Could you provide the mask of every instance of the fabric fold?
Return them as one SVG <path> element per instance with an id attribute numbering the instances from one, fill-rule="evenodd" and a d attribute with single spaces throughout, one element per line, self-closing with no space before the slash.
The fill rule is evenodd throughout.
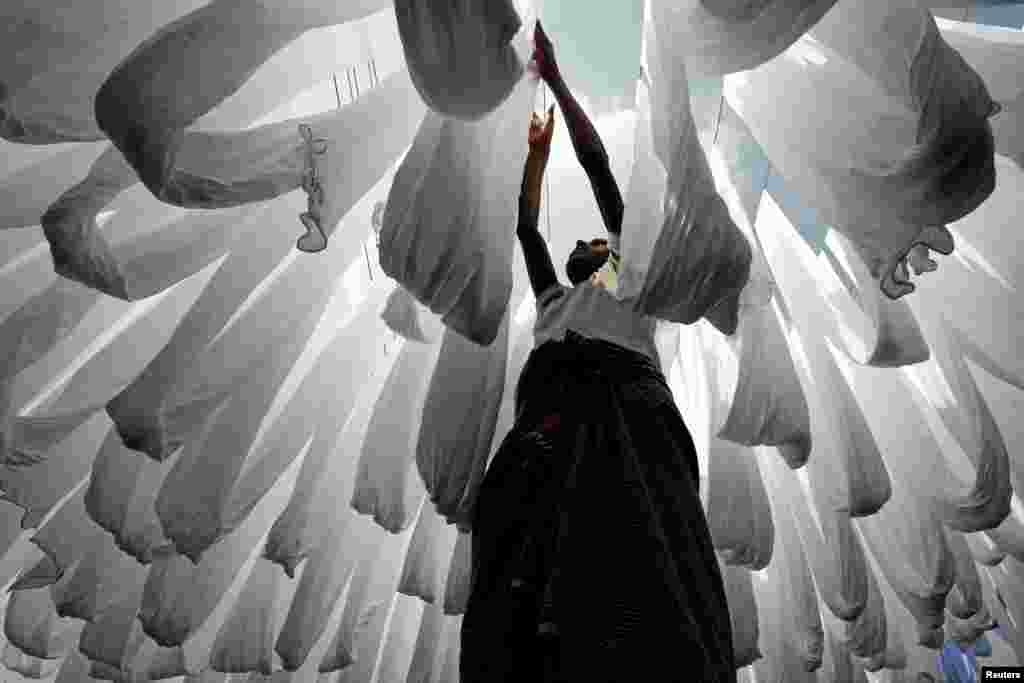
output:
<path id="1" fill-rule="evenodd" d="M 431 311 L 441 317 L 445 325 L 478 344 L 492 345 L 507 309 L 512 285 L 513 230 L 521 171 L 527 148 L 522 143 L 523 127 L 534 98 L 536 81 L 522 78 L 505 103 L 476 123 L 445 118 L 431 111 L 423 120 L 410 150 L 401 163 L 388 196 L 378 245 L 381 268 Z M 447 189 L 454 185 L 463 189 L 458 198 L 454 200 Z"/>
<path id="2" fill-rule="evenodd" d="M 495 110 L 509 97 L 525 70 L 523 60 L 516 51 L 512 40 L 524 25 L 512 0 L 497 0 L 485 3 L 477 3 L 470 0 L 397 0 L 395 9 L 406 60 L 416 87 L 424 101 L 431 109 L 441 115 L 469 121 L 478 120 Z"/>

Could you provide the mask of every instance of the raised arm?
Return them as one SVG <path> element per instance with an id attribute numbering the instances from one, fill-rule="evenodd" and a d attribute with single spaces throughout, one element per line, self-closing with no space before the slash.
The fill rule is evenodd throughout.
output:
<path id="1" fill-rule="evenodd" d="M 553 106 L 548 113 L 548 119 L 546 123 L 534 113 L 531 118 L 529 133 L 529 153 L 525 164 L 519 204 L 517 235 L 523 250 L 528 273 L 534 294 L 538 297 L 549 288 L 558 282 L 547 245 L 538 228 L 543 178 L 550 152 L 550 145 L 554 128 L 554 114 Z"/>
<path id="2" fill-rule="evenodd" d="M 553 46 L 538 20 L 534 36 L 535 46 L 534 57 L 538 72 L 551 89 L 562 111 L 578 159 L 588 176 L 605 225 L 610 237 L 610 243 L 616 243 L 621 232 L 624 210 L 622 196 L 610 167 L 609 157 L 595 128 L 565 83 L 555 61 Z M 612 244 L 613 248 L 618 252 L 618 244 Z"/>

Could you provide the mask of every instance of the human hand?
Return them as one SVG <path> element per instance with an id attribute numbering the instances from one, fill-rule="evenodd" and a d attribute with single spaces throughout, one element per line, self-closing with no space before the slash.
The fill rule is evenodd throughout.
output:
<path id="1" fill-rule="evenodd" d="M 550 153 L 550 148 L 555 124 L 554 105 L 551 105 L 547 113 L 547 118 L 543 119 L 534 112 L 531 117 L 528 139 L 531 157 L 542 159 L 546 161 Z"/>
<path id="2" fill-rule="evenodd" d="M 560 73 L 556 62 L 553 45 L 543 28 L 539 19 L 535 27 L 533 61 L 538 74 L 546 83 L 550 84 L 560 79 Z"/>

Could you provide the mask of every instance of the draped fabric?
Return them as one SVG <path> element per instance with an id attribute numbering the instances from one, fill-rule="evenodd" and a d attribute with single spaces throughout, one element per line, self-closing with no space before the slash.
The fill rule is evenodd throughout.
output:
<path id="1" fill-rule="evenodd" d="M 943 39 L 930 12 L 912 2 L 898 3 L 883 14 L 857 2 L 841 4 L 782 56 L 750 72 L 727 77 L 728 101 L 743 116 L 781 174 L 820 212 L 823 221 L 849 237 L 887 297 L 894 299 L 913 291 L 905 261 L 915 244 L 946 254 L 953 252 L 953 239 L 943 224 L 965 217 L 991 194 L 995 184 L 992 135 L 987 119 L 996 109 L 982 79 Z M 776 94 L 784 88 L 788 96 L 779 101 Z M 845 132 L 838 139 L 833 132 L 840 129 Z"/>
<path id="2" fill-rule="evenodd" d="M 463 0 L 454 3 L 437 0 L 398 0 L 395 7 L 407 63 L 414 82 L 425 103 L 433 110 L 443 115 L 466 120 L 476 120 L 490 113 L 508 97 L 523 73 L 524 64 L 511 42 L 524 24 L 512 0 L 479 3 Z"/>
<path id="3" fill-rule="evenodd" d="M 684 56 L 679 53 L 681 43 L 669 35 L 659 35 L 672 25 L 661 2 L 647 2 L 644 27 L 643 60 L 647 88 L 640 88 L 638 106 L 640 112 L 633 174 L 625 201 L 623 256 L 624 264 L 618 295 L 622 299 L 636 297 L 635 306 L 645 314 L 689 325 L 705 315 L 726 335 L 734 333 L 738 322 L 739 295 L 750 275 L 751 248 L 742 232 L 737 228 L 715 188 L 704 150 L 700 145 L 690 109 Z"/>
<path id="4" fill-rule="evenodd" d="M 724 75 L 756 67 L 780 54 L 812 27 L 836 4 L 834 0 L 758 0 L 754 2 L 710 2 L 706 0 L 687 0 L 673 7 L 673 23 L 681 28 L 680 39 L 689 63 L 693 65 L 695 75 Z"/>
<path id="5" fill-rule="evenodd" d="M 1024 40 L 1017 31 L 989 26 L 984 27 L 946 19 L 935 19 L 943 39 L 954 49 L 959 52 L 966 61 L 983 79 L 993 99 L 998 104 L 998 110 L 991 120 L 996 152 L 1015 161 L 1019 167 L 1024 157 L 1024 140 L 1020 136 L 1020 122 L 1024 81 L 1017 66 L 1024 46 Z"/>
<path id="6" fill-rule="evenodd" d="M 383 217 L 379 248 L 382 268 L 455 331 L 479 344 L 493 344 L 507 307 L 512 285 L 513 234 L 508 226 L 514 225 L 520 171 L 527 150 L 515 132 L 521 129 L 532 102 L 535 84 L 525 78 L 502 106 L 480 122 L 465 122 L 430 113 L 423 119 L 412 146 L 396 174 Z M 451 210 L 446 189 L 454 181 L 467 193 L 457 212 Z"/>
<path id="7" fill-rule="evenodd" d="M 162 3 L 41 0 L 0 6 L 0 584 L 0 679 L 78 681 L 458 682 L 465 622 L 473 632 L 474 526 L 516 416 L 515 389 L 532 350 L 535 306 L 514 232 L 529 112 L 547 104 L 526 64 L 540 2 L 174 0 Z M 666 436 L 657 419 L 678 407 L 693 441 L 698 488 L 663 526 L 672 538 L 704 533 L 699 513 L 708 523 L 700 568 L 682 556 L 678 587 L 697 604 L 714 597 L 718 644 L 733 651 L 737 680 L 878 682 L 939 675 L 939 654 L 950 640 L 976 644 L 980 664 L 1018 665 L 1024 657 L 1023 357 L 1019 207 L 1022 185 L 1021 30 L 972 23 L 1011 9 L 986 2 L 646 1 L 637 94 L 610 103 L 569 82 L 596 123 L 625 201 L 621 298 L 659 321 L 656 343 L 668 387 L 661 408 L 631 415 L 644 437 Z M 636 604 L 657 620 L 647 535 L 623 533 L 640 518 L 626 475 L 606 460 L 576 498 L 587 502 L 574 582 L 563 588 L 583 627 L 629 636 Z M 559 270 L 571 243 L 601 234 L 600 216 L 560 116 L 542 197 L 540 227 Z M 619 680 L 643 679 L 657 657 L 688 678 L 685 638 L 662 628 L 625 660 Z M 721 586 L 695 588 L 714 568 Z"/>

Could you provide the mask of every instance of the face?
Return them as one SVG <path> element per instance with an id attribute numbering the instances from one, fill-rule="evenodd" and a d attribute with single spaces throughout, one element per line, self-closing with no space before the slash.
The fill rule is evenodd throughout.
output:
<path id="1" fill-rule="evenodd" d="M 607 240 L 595 239 L 589 242 L 577 241 L 575 248 L 571 251 L 566 266 L 566 272 L 570 282 L 574 285 L 580 284 L 588 279 L 603 266 L 609 255 Z"/>

